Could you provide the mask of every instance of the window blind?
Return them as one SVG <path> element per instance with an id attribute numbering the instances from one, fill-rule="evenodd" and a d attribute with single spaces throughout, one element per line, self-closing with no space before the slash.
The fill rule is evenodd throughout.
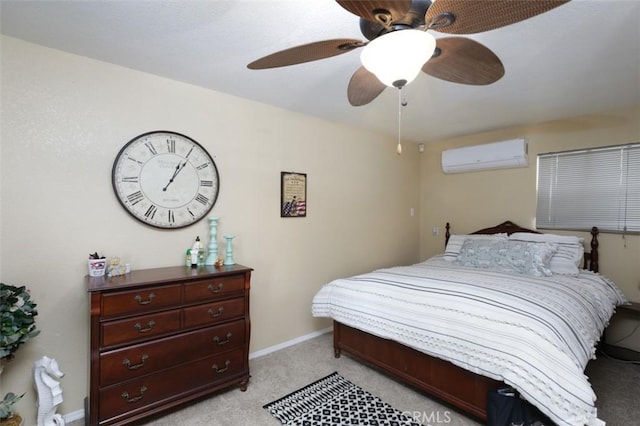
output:
<path id="1" fill-rule="evenodd" d="M 601 231 L 633 233 L 640 232 L 640 143 L 538 155 L 537 201 L 536 222 L 537 228 L 548 229 L 588 230 L 595 226 Z"/>

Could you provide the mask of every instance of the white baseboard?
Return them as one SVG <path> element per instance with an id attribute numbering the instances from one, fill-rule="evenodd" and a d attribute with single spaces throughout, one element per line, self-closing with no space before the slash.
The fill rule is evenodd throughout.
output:
<path id="1" fill-rule="evenodd" d="M 279 344 L 249 354 L 249 359 L 257 358 L 286 348 L 308 340 L 312 339 L 321 335 L 332 331 L 334 329 L 332 327 L 328 327 L 328 328 L 321 330 L 305 335 L 299 337 Z"/>
<path id="2" fill-rule="evenodd" d="M 68 424 L 75 421 L 82 420 L 84 424 L 84 414 L 85 414 L 84 410 L 78 410 L 73 412 L 63 415 L 64 421 Z"/>
<path id="3" fill-rule="evenodd" d="M 306 341 L 332 331 L 333 327 L 328 327 L 328 328 L 307 334 L 291 340 L 254 352 L 249 354 L 249 359 L 254 359 L 286 348 Z M 68 423 L 84 419 L 85 410 L 79 410 L 63 415 L 66 423 Z"/>

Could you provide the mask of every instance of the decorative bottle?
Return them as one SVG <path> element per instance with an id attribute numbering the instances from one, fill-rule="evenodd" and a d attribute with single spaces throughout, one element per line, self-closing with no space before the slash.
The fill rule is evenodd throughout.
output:
<path id="1" fill-rule="evenodd" d="M 191 267 L 193 268 L 197 268 L 198 264 L 199 253 L 201 246 L 199 236 L 197 236 L 195 241 L 191 249 Z"/>

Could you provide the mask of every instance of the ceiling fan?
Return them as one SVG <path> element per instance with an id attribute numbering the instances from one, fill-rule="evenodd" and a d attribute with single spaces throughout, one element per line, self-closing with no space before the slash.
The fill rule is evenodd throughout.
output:
<path id="1" fill-rule="evenodd" d="M 281 67 L 328 58 L 368 46 L 375 40 L 392 33 L 408 30 L 434 31 L 451 34 L 471 34 L 491 30 L 522 21 L 560 6 L 570 0 L 375 0 L 335 0 L 341 7 L 360 17 L 360 30 L 367 41 L 352 39 L 331 39 L 297 46 L 271 54 L 250 63 L 247 67 L 254 70 Z M 500 79 L 504 74 L 504 67 L 499 58 L 487 47 L 471 39 L 463 37 L 440 37 L 435 40 L 435 47 L 430 58 L 420 64 L 424 73 L 450 82 L 473 85 L 488 85 Z M 347 94 L 350 105 L 361 106 L 370 103 L 387 87 L 377 76 L 362 65 L 352 76 L 348 86 Z M 400 80 L 391 85 L 401 88 L 407 82 Z"/>

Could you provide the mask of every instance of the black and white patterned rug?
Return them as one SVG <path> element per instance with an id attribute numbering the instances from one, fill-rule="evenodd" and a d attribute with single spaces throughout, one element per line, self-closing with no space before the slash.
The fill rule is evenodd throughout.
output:
<path id="1" fill-rule="evenodd" d="M 382 400 L 359 387 L 336 372 L 262 407 L 267 410 L 284 425 L 291 426 L 340 426 L 344 425 L 391 426 L 419 426 L 420 424 Z"/>

